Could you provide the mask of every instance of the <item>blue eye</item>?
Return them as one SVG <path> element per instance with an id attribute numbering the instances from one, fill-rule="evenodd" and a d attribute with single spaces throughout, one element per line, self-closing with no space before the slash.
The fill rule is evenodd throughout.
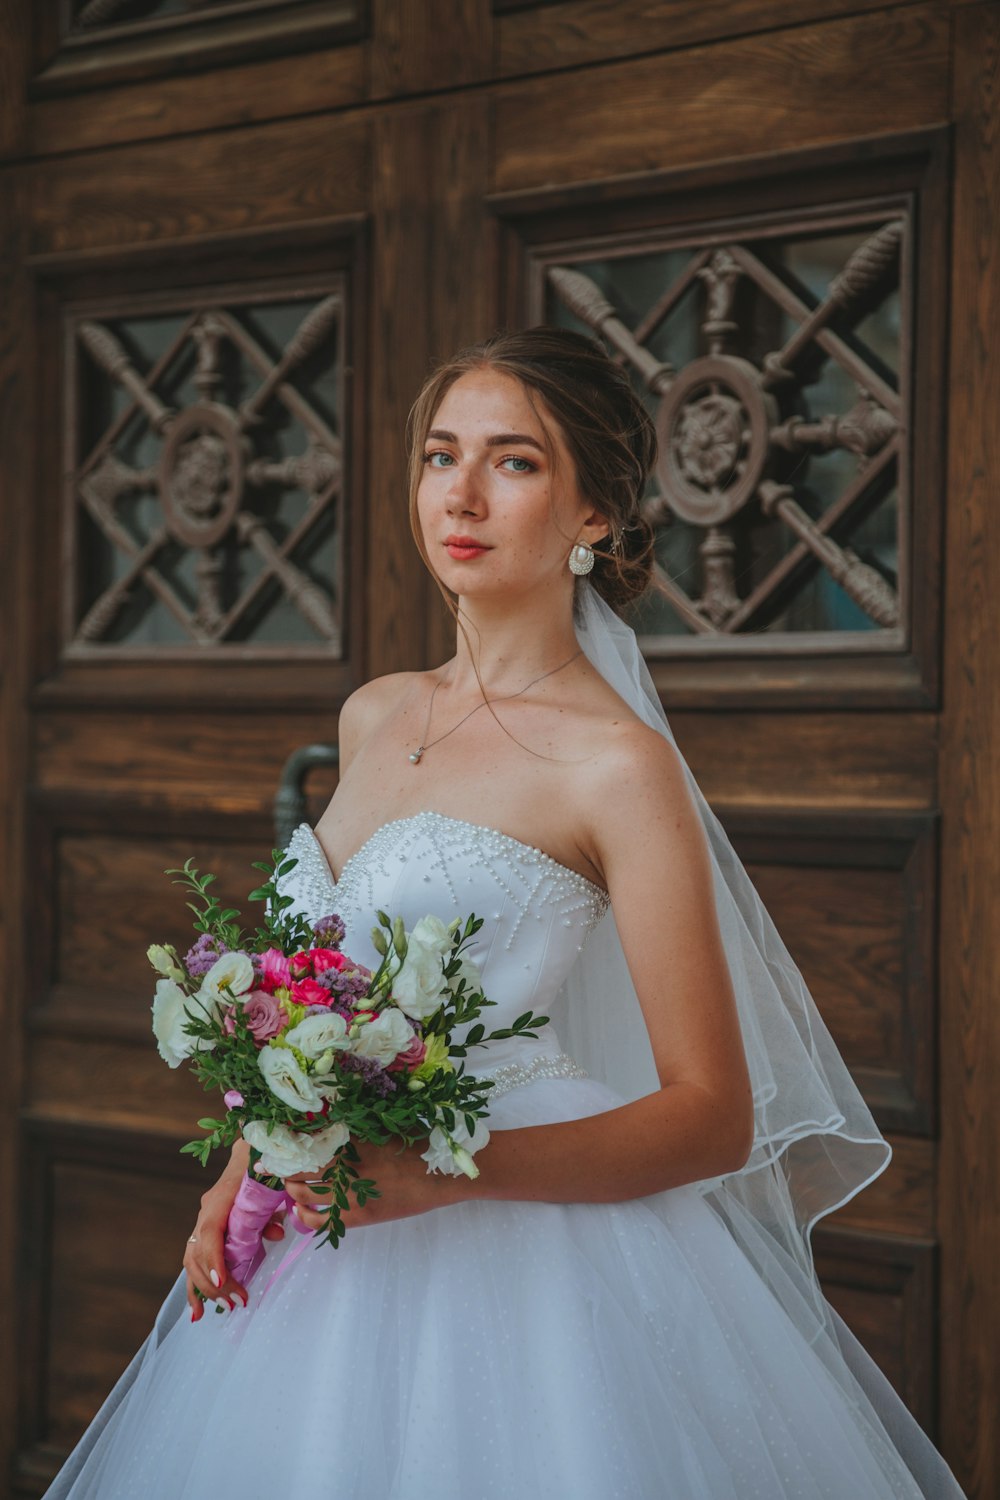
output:
<path id="1" fill-rule="evenodd" d="M 501 461 L 504 464 L 509 464 L 517 466 L 511 471 L 518 473 L 534 472 L 536 467 L 532 462 L 521 456 L 517 455 L 509 455 Z"/>
<path id="2" fill-rule="evenodd" d="M 449 466 L 454 463 L 453 456 L 441 450 L 437 450 L 423 455 L 423 464 L 435 467 L 444 467 Z M 435 464 L 435 460 L 443 460 L 444 462 Z"/>

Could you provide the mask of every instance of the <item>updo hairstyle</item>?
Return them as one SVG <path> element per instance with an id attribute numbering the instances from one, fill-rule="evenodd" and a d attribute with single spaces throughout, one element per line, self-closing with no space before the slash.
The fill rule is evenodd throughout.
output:
<path id="1" fill-rule="evenodd" d="M 551 326 L 541 325 L 521 331 L 498 333 L 482 343 L 466 348 L 439 367 L 424 385 L 410 413 L 408 425 L 410 523 L 423 559 L 431 566 L 419 528 L 416 505 L 427 435 L 446 392 L 462 375 L 481 370 L 494 370 L 518 380 L 529 395 L 541 397 L 545 410 L 536 411 L 548 441 L 550 460 L 556 456 L 546 421 L 548 412 L 556 420 L 571 457 L 581 495 L 609 522 L 610 535 L 595 547 L 595 565 L 589 577 L 606 602 L 619 612 L 639 597 L 652 581 L 654 532 L 639 508 L 649 474 L 656 460 L 656 434 L 651 420 L 633 390 L 626 373 L 590 337 Z"/>

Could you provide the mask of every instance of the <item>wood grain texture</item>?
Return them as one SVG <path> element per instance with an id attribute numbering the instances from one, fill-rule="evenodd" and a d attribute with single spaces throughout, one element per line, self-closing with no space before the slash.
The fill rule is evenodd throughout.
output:
<path id="1" fill-rule="evenodd" d="M 429 579 L 413 544 L 408 521 L 405 428 L 408 411 L 429 368 L 431 287 L 429 189 L 433 111 L 419 105 L 380 115 L 374 127 L 375 166 L 373 188 L 372 283 L 371 375 L 368 395 L 371 426 L 370 489 L 363 507 L 368 553 L 374 560 L 368 577 L 366 677 L 426 666 L 425 636 Z"/>
<path id="2" fill-rule="evenodd" d="M 19 156 L 25 148 L 27 118 L 26 95 L 29 49 L 29 10 L 22 0 L 0 0 L 0 161 Z"/>
<path id="3" fill-rule="evenodd" d="M 888 1137 L 892 1150 L 892 1158 L 886 1170 L 845 1206 L 822 1222 L 831 1228 L 840 1225 L 896 1234 L 933 1237 L 936 1231 L 936 1142 L 891 1132 Z"/>
<path id="4" fill-rule="evenodd" d="M 169 140 L 122 148 L 109 157 L 99 152 L 45 162 L 33 175 L 32 250 L 37 253 L 113 247 L 165 239 L 184 238 L 361 212 L 367 207 L 369 184 L 368 124 L 360 118 L 318 116 L 213 133 L 188 140 L 182 170 L 176 142 Z"/>
<path id="5" fill-rule="evenodd" d="M 486 81 L 490 75 L 493 19 L 484 0 L 424 0 L 418 5 L 411 0 L 371 0 L 372 22 L 371 68 L 371 93 L 376 98 L 428 92 Z"/>
<path id="6" fill-rule="evenodd" d="M 956 13 L 953 93 L 956 109 L 949 429 L 944 717 L 941 780 L 942 822 L 942 1127 L 941 1160 L 942 1320 L 947 1331 L 942 1360 L 942 1428 L 944 1450 L 970 1494 L 984 1500 L 1000 1492 L 1000 1360 L 1000 1109 L 996 1098 L 1000 1059 L 1000 933 L 996 910 L 1000 881 L 1000 633 L 996 621 L 1000 590 L 1000 513 L 996 492 L 1000 464 L 1000 240 L 1000 8 L 986 3 Z"/>
<path id="7" fill-rule="evenodd" d="M 202 713 L 108 712 L 98 715 L 64 713 L 39 715 L 34 726 L 35 786 L 47 798 L 60 792 L 97 799 L 106 817 L 112 817 L 116 788 L 130 801 L 161 809 L 166 814 L 212 806 L 218 814 L 269 813 L 279 772 L 287 756 L 301 744 L 336 741 L 336 717 L 326 712 L 248 716 L 235 728 L 226 716 Z"/>
<path id="8" fill-rule="evenodd" d="M 775 151 L 857 136 L 916 128 L 948 119 L 948 18 L 940 5 L 925 5 L 873 15 L 848 18 L 727 43 L 511 86 L 498 92 L 493 189 L 505 191 L 677 167 L 769 149 Z"/>
<path id="9" fill-rule="evenodd" d="M 676 50 L 698 44 L 785 27 L 791 18 L 787 0 L 691 0 L 568 0 L 564 3 L 524 9 L 497 18 L 497 74 L 503 76 L 549 71 L 658 51 Z M 889 10 L 885 0 L 796 0 L 794 22 L 799 25 L 847 14 Z"/>
<path id="10" fill-rule="evenodd" d="M 367 74 L 365 52 L 361 45 L 313 51 L 190 76 L 158 78 L 102 90 L 100 108 L 95 108 L 92 92 L 35 101 L 28 112 L 28 150 L 34 156 L 84 150 L 170 136 L 186 136 L 221 127 L 256 124 L 279 116 L 286 118 L 343 108 L 364 98 Z"/>
<path id="11" fill-rule="evenodd" d="M 777 715 L 765 713 L 672 713 L 669 701 L 666 706 L 679 744 L 709 802 L 773 808 L 784 806 L 902 808 L 933 808 L 937 795 L 937 719 L 933 714 L 847 713 L 833 715 L 807 712 Z"/>
<path id="12" fill-rule="evenodd" d="M 21 1026 L 23 991 L 16 978 L 25 965 L 25 897 L 23 876 L 24 790 L 27 775 L 28 727 L 23 707 L 28 686 L 23 626 L 30 598 L 27 495 L 31 484 L 31 453 L 23 437 L 31 428 L 32 414 L 29 404 L 32 373 L 29 295 L 22 267 L 25 233 L 25 192 L 21 174 L 0 171 L 0 396 L 0 553 L 6 582 L 0 592 L 0 868 L 5 873 L 0 885 L 0 1035 L 8 1039 L 0 1087 L 0 1181 L 4 1195 L 0 1212 L 0 1348 L 14 1349 L 19 1335 L 16 1217 L 9 1209 L 18 1175 L 18 1111 L 22 1080 Z M 0 1477 L 4 1474 L 16 1431 L 16 1385 L 9 1380 L 0 1380 Z"/>

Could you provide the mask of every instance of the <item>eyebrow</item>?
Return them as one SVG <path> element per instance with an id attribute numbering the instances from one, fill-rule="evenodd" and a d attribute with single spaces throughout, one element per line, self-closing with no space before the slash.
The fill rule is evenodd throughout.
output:
<path id="1" fill-rule="evenodd" d="M 486 446 L 490 448 L 512 445 L 524 445 L 532 447 L 544 454 L 545 449 L 536 439 L 529 435 L 518 433 L 501 433 L 489 437 L 486 441 Z M 428 431 L 427 438 L 448 442 L 457 446 L 459 441 L 454 433 L 439 428 Z"/>

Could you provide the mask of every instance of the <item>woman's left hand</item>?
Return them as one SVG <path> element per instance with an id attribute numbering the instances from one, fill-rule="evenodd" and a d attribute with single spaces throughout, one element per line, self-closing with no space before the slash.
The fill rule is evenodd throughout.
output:
<path id="1" fill-rule="evenodd" d="M 393 1143 L 384 1146 L 358 1145 L 359 1162 L 357 1166 L 359 1178 L 374 1180 L 379 1196 L 368 1199 L 363 1207 L 358 1207 L 353 1194 L 349 1194 L 351 1208 L 342 1214 L 346 1227 L 353 1228 L 408 1217 L 459 1202 L 468 1196 L 469 1182 L 467 1178 L 428 1172 L 419 1145 L 407 1148 Z M 285 1180 L 285 1188 L 297 1205 L 293 1211 L 304 1226 L 314 1230 L 324 1228 L 327 1216 L 323 1205 L 329 1202 L 331 1195 L 318 1189 L 323 1173 L 301 1173 Z"/>

